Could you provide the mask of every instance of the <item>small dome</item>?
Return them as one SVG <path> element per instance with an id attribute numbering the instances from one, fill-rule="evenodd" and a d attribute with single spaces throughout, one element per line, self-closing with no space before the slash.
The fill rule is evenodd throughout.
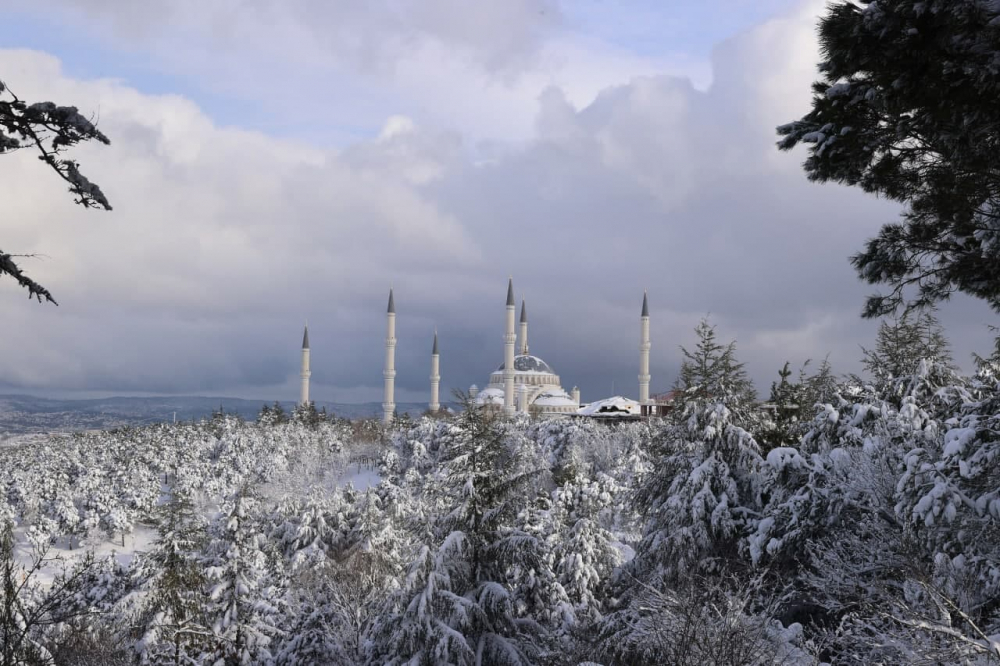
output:
<path id="1" fill-rule="evenodd" d="M 514 360 L 514 368 L 516 372 L 535 372 L 555 374 L 554 370 L 544 361 L 538 357 L 531 355 L 517 355 Z M 505 363 L 501 363 L 495 372 L 502 372 L 505 368 Z"/>

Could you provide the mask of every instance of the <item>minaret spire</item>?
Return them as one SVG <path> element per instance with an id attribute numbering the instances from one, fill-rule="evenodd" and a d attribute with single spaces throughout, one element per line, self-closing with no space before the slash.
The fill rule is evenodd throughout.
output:
<path id="1" fill-rule="evenodd" d="M 395 320 L 396 316 L 394 302 L 393 289 L 390 288 L 387 311 L 387 321 L 385 369 L 383 373 L 384 381 L 383 422 L 387 425 L 391 423 L 395 414 L 394 391 L 395 363 L 395 349 L 396 345 L 395 328 Z"/>
<path id="2" fill-rule="evenodd" d="M 503 374 L 504 382 L 504 414 L 513 415 L 515 411 L 514 398 L 514 352 L 516 339 L 514 326 L 515 318 L 515 306 L 512 277 L 509 277 L 506 305 L 506 316 L 504 342 L 504 370 Z"/>
<path id="3" fill-rule="evenodd" d="M 300 378 L 301 376 L 300 405 L 306 405 L 309 403 L 309 386 L 311 373 L 310 370 L 310 351 L 308 333 L 308 324 L 305 325 L 302 346 L 301 369 Z"/>
<path id="4" fill-rule="evenodd" d="M 529 353 L 527 332 L 528 328 L 528 322 L 525 301 L 522 297 L 522 301 L 520 315 L 520 335 L 521 341 L 519 354 L 526 355 Z"/>
<path id="5" fill-rule="evenodd" d="M 430 377 L 431 387 L 431 393 L 429 409 L 433 414 L 440 410 L 439 395 L 439 385 L 440 381 L 439 364 L 439 354 L 437 330 L 435 328 L 431 358 L 431 373 Z"/>
<path id="6" fill-rule="evenodd" d="M 644 406 L 649 403 L 649 386 L 650 382 L 649 355 L 651 346 L 650 339 L 650 320 L 647 294 L 644 289 L 644 293 L 640 321 L 640 343 L 639 347 L 640 355 L 640 370 L 638 378 L 639 382 L 639 401 L 641 408 L 645 411 Z"/>

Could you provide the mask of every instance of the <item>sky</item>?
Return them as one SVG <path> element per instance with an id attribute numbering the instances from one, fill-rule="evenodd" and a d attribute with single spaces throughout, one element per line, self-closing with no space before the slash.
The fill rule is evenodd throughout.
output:
<path id="1" fill-rule="evenodd" d="M 0 391 L 56 396 L 197 394 L 272 400 L 297 398 L 301 326 L 310 323 L 313 400 L 363 402 L 381 400 L 387 291 L 394 287 L 397 316 L 396 402 L 427 401 L 430 348 L 435 327 L 440 337 L 442 394 L 485 382 L 501 360 L 507 276 L 529 309 L 529 346 L 587 399 L 637 394 L 639 315 L 643 291 L 648 289 L 652 324 L 652 390 L 669 390 L 698 321 L 708 315 L 722 341 L 737 340 L 737 354 L 764 395 L 781 366 L 828 357 L 838 373 L 859 371 L 860 346 L 872 346 L 877 324 L 858 315 L 870 287 L 859 282 L 847 260 L 899 207 L 846 187 L 808 182 L 801 168 L 804 151 L 778 152 L 774 128 L 807 112 L 818 56 L 814 29 L 825 0 L 572 0 L 369 0 L 234 0 L 134 3 L 123 0 L 38 0 L 7 9 L 0 25 L 0 78 L 23 99 L 79 106 L 111 140 L 111 146 L 80 146 L 72 155 L 112 200 L 113 212 L 86 210 L 74 204 L 60 181 L 26 151 L 0 157 L 1 247 L 5 252 L 41 255 L 21 267 L 55 294 L 60 307 L 29 302 L 13 280 L 0 281 L 6 334 L 0 340 Z M 995 315 L 979 302 L 957 296 L 940 310 L 959 365 L 970 368 L 970 353 L 990 351 Z"/>

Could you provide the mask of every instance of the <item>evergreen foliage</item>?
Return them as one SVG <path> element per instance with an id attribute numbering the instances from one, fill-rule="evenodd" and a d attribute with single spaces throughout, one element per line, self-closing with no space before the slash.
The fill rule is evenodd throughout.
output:
<path id="1" fill-rule="evenodd" d="M 943 330 L 933 311 L 908 311 L 898 318 L 880 321 L 875 348 L 870 350 L 862 347 L 863 355 L 862 363 L 871 378 L 872 384 L 881 396 L 899 406 L 902 396 L 913 391 L 909 381 L 923 372 L 923 382 L 929 381 L 928 373 L 933 371 L 938 385 L 932 388 L 959 383 L 950 352 L 950 347 Z M 862 380 L 854 378 L 855 383 L 862 384 Z M 928 367 L 921 372 L 922 365 Z"/>
<path id="2" fill-rule="evenodd" d="M 995 66 L 1000 35 L 1000 6 L 990 0 L 840 0 L 830 3 L 819 25 L 822 79 L 813 85 L 812 109 L 803 118 L 778 128 L 780 149 L 788 150 L 801 143 L 810 145 L 805 167 L 810 180 L 842 182 L 906 204 L 901 222 L 888 223 L 851 259 L 860 276 L 871 284 L 887 285 L 888 293 L 869 297 L 864 310 L 865 317 L 879 317 L 893 312 L 904 303 L 921 306 L 941 301 L 957 290 L 985 300 L 992 307 L 1000 311 L 1000 170 L 996 158 L 1000 142 L 1000 70 Z"/>
<path id="3" fill-rule="evenodd" d="M 194 664 L 208 642 L 210 631 L 206 624 L 202 600 L 206 580 L 198 558 L 207 541 L 205 520 L 190 498 L 174 492 L 168 500 L 154 513 L 158 535 L 148 556 L 139 558 L 137 566 L 140 587 L 145 593 L 137 613 L 136 624 L 142 631 L 135 645 L 141 664 Z"/>
<path id="4" fill-rule="evenodd" d="M 206 551 L 204 574 L 208 596 L 206 614 L 212 637 L 203 658 L 207 663 L 256 664 L 271 659 L 270 645 L 277 633 L 277 618 L 280 602 L 277 590 L 281 574 L 271 566 L 257 524 L 258 498 L 245 486 L 241 486 L 227 499 L 220 514 L 210 527 L 210 539 Z"/>
<path id="5" fill-rule="evenodd" d="M 736 359 L 736 342 L 732 341 L 725 345 L 717 341 L 715 327 L 704 318 L 695 328 L 697 339 L 696 347 L 691 351 L 681 345 L 683 359 L 679 375 L 674 387 L 677 393 L 678 408 L 673 411 L 681 420 L 685 420 L 702 409 L 705 404 L 724 403 L 738 422 L 747 423 L 755 417 L 753 408 L 757 393 L 741 362 Z"/>
<path id="6" fill-rule="evenodd" d="M 468 403 L 460 421 L 463 427 L 461 436 L 450 439 L 440 453 L 440 472 L 433 492 L 444 510 L 432 528 L 431 541 L 419 546 L 402 588 L 382 620 L 376 626 L 369 662 L 426 664 L 439 663 L 472 664 L 476 663 L 533 664 L 539 630 L 535 622 L 516 616 L 517 601 L 505 580 L 512 567 L 526 572 L 537 568 L 541 559 L 537 539 L 514 526 L 514 519 L 525 506 L 528 491 L 541 471 L 523 468 L 517 453 L 506 444 L 502 426 L 492 415 Z"/>
<path id="7" fill-rule="evenodd" d="M 51 102 L 28 103 L 22 100 L 0 80 L 0 155 L 31 147 L 38 151 L 38 158 L 56 172 L 61 179 L 67 183 L 76 203 L 88 208 L 93 207 L 111 210 L 110 203 L 99 187 L 80 173 L 78 162 L 62 157 L 65 151 L 83 142 L 94 141 L 107 145 L 111 142 L 91 121 L 79 113 L 77 107 L 57 105 Z M 15 260 L 16 256 L 0 251 L 0 276 L 9 275 L 28 291 L 29 298 L 44 299 L 58 305 L 48 290 L 24 274 Z"/>
<path id="8" fill-rule="evenodd" d="M 533 420 L 471 409 L 447 420 L 423 419 L 388 431 L 379 443 L 344 422 L 292 418 L 280 423 L 245 422 L 223 414 L 207 421 L 45 439 L 5 450 L 10 464 L 0 467 L 0 505 L 9 525 L 0 555 L 6 593 L 1 625 L 30 628 L 15 648 L 20 659 L 54 659 L 59 663 L 235 664 L 368 663 L 633 664 L 996 663 L 1000 616 L 1000 489 L 996 473 L 1000 384 L 988 360 L 974 378 L 942 371 L 940 344 L 908 352 L 916 337 L 891 336 L 901 349 L 874 347 L 880 359 L 899 359 L 884 390 L 871 382 L 838 384 L 827 362 L 811 373 L 783 368 L 772 392 L 778 405 L 801 404 L 798 420 L 763 454 L 757 445 L 775 430 L 739 392 L 691 393 L 682 418 L 607 426 L 584 420 Z M 32 547 L 67 559 L 62 575 L 10 557 Z M 115 510 L 126 519 L 119 532 L 105 528 Z M 748 414 L 737 423 L 731 404 Z"/>

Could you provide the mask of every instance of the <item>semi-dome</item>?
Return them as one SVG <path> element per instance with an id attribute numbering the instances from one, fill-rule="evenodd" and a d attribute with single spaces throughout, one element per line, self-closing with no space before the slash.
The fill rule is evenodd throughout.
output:
<path id="1" fill-rule="evenodd" d="M 550 374 L 555 374 L 555 371 L 543 360 L 537 356 L 529 355 L 519 355 L 514 357 L 514 366 L 515 372 L 536 372 Z M 505 368 L 505 363 L 501 363 L 495 372 L 502 372 Z"/>

